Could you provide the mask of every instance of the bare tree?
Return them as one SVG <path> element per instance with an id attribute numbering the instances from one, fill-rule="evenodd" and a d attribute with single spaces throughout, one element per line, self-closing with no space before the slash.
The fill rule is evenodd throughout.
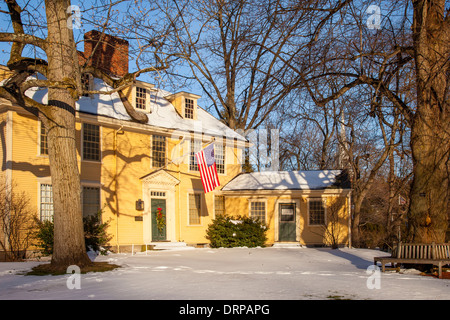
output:
<path id="1" fill-rule="evenodd" d="M 49 161 L 53 187 L 54 211 L 54 246 L 51 264 L 52 268 L 63 270 L 69 265 L 77 265 L 82 268 L 91 264 L 85 250 L 80 194 L 80 179 L 76 155 L 75 122 L 75 103 L 84 93 L 98 93 L 84 90 L 81 84 L 81 73 L 88 72 L 102 79 L 123 97 L 121 90 L 130 85 L 140 73 L 165 69 L 164 60 L 160 59 L 158 65 L 149 67 L 130 73 L 118 79 L 89 64 L 80 64 L 72 27 L 72 14 L 69 0 L 48 0 L 44 2 L 45 17 L 37 16 L 41 9 L 32 10 L 31 3 L 24 3 L 26 11 L 14 0 L 5 0 L 8 11 L 1 11 L 11 19 L 13 32 L 0 32 L 0 42 L 12 42 L 8 67 L 14 73 L 0 87 L 0 97 L 7 99 L 36 115 L 44 125 L 48 138 Z M 31 99 L 24 93 L 32 87 L 48 88 L 48 103 L 44 104 Z M 27 44 L 44 52 L 45 58 L 31 58 L 23 56 L 24 48 Z M 133 119 L 140 122 L 147 122 L 146 114 L 135 112 L 123 98 L 125 107 Z M 107 7 L 109 14 L 113 6 L 121 1 L 114 3 L 94 3 L 93 7 Z M 108 14 L 100 25 L 103 34 L 110 22 Z M 36 73 L 43 75 L 44 79 L 29 76 Z"/>
<path id="2" fill-rule="evenodd" d="M 338 197 L 327 197 L 327 199 L 323 204 L 326 215 L 325 216 L 324 222 L 317 231 L 312 232 L 322 237 L 323 240 L 326 245 L 330 245 L 332 249 L 337 249 L 339 245 L 343 244 L 347 235 L 348 227 L 346 214 L 349 212 L 344 209 L 349 204 L 346 197 Z"/>
<path id="3" fill-rule="evenodd" d="M 35 222 L 36 214 L 31 208 L 29 198 L 24 192 L 20 193 L 16 193 L 14 186 L 4 184 L 0 186 L 0 247 L 6 256 L 6 260 L 13 261 L 19 261 L 25 258 L 27 249 L 29 248 L 32 242 L 36 226 Z"/>
<path id="4" fill-rule="evenodd" d="M 299 80 L 307 90 L 314 93 L 316 97 L 316 103 L 325 104 L 340 97 L 345 97 L 357 90 L 371 91 L 372 97 L 368 114 L 376 116 L 379 108 L 389 106 L 397 110 L 405 120 L 411 131 L 410 145 L 412 153 L 414 178 L 410 194 L 411 198 L 409 216 L 411 239 L 418 242 L 444 241 L 447 226 L 448 212 L 450 132 L 449 109 L 449 89 L 450 22 L 449 13 L 444 0 L 434 1 L 395 1 L 387 3 L 380 9 L 383 14 L 374 31 L 368 28 L 366 22 L 369 18 L 365 11 L 369 6 L 369 2 L 348 3 L 339 9 L 340 19 L 322 29 L 315 42 L 310 45 L 311 55 L 304 55 L 303 63 L 292 64 L 286 59 L 286 63 L 298 76 Z M 307 62 L 315 57 L 314 63 Z M 326 89 L 337 86 L 336 90 Z"/>
<path id="5" fill-rule="evenodd" d="M 159 1 L 161 10 L 173 24 L 177 26 L 173 46 L 191 70 L 191 76 L 202 88 L 210 102 L 212 107 L 223 121 L 233 129 L 256 129 L 269 118 L 270 114 L 282 104 L 283 99 L 289 95 L 292 89 L 298 83 L 285 66 L 286 62 L 294 63 L 301 51 L 307 44 L 302 42 L 303 35 L 298 32 L 300 30 L 309 36 L 313 19 L 319 17 L 319 26 L 323 17 L 316 15 L 320 10 L 286 10 L 284 1 L 245 1 L 210 0 L 199 2 Z M 314 1 L 308 1 L 313 8 L 322 6 Z M 175 72 L 170 75 L 181 75 Z"/>

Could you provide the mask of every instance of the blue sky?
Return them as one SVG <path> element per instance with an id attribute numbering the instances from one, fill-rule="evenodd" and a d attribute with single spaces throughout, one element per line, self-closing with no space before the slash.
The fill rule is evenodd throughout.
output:
<path id="1" fill-rule="evenodd" d="M 75 0 L 71 2 L 73 6 L 79 6 L 81 11 L 81 28 L 74 28 L 74 35 L 75 39 L 78 43 L 77 49 L 83 52 L 83 34 L 88 31 L 95 29 L 100 30 L 100 28 L 89 22 L 91 19 L 89 14 L 93 12 L 92 3 L 100 3 L 104 0 L 80 1 Z M 18 0 L 19 5 L 26 9 L 23 15 L 23 22 L 26 23 L 29 21 L 26 10 L 28 9 L 35 19 L 37 17 L 45 21 L 44 4 L 42 0 L 32 0 L 28 2 L 28 6 L 25 6 L 25 2 Z M 127 16 L 128 7 L 125 5 L 130 3 L 128 2 L 113 6 L 113 20 L 118 21 Z M 0 65 L 6 65 L 9 59 L 11 44 L 4 42 L 0 42 Z M 4 13 L 0 13 L 0 32 L 13 32 L 10 19 L 8 15 Z M 26 46 L 23 56 L 46 58 L 44 53 L 32 46 Z M 159 75 L 153 74 L 144 74 L 139 77 L 140 80 L 152 83 L 156 85 L 158 79 L 154 79 Z M 26 31 L 27 33 L 34 34 L 38 36 L 45 37 L 46 32 L 45 28 L 40 28 L 35 32 Z M 106 10 L 109 6 L 103 6 L 97 12 L 96 16 L 102 18 L 106 17 Z M 201 88 L 180 88 L 179 91 L 183 90 L 192 92 L 201 95 Z M 129 59 L 129 71 L 132 72 L 137 70 L 136 64 L 134 59 Z M 0 2 L 0 10 L 7 11 L 8 9 L 4 1 Z M 157 21 L 156 16 L 146 16 L 146 19 Z M 147 65 L 142 64 L 140 68 L 147 67 Z M 113 35 L 117 35 L 112 32 L 107 32 Z M 103 21 L 97 21 L 100 25 Z M 137 7 L 132 10 L 139 10 Z M 130 43 L 131 48 L 134 43 Z M 123 30 L 118 30 L 119 33 Z"/>

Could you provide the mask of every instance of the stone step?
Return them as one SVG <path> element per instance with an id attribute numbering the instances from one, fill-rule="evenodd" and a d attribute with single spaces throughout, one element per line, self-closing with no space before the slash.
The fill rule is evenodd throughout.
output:
<path id="1" fill-rule="evenodd" d="M 152 246 L 153 250 L 166 250 L 183 249 L 187 249 L 192 247 L 188 247 L 186 243 L 184 242 L 152 242 L 147 245 Z"/>
<path id="2" fill-rule="evenodd" d="M 194 249 L 194 247 L 189 246 L 188 247 L 186 243 L 182 242 L 172 242 L 166 241 L 168 242 L 152 242 L 145 244 L 133 245 L 132 251 L 132 255 L 137 254 L 142 254 L 145 252 L 145 256 L 146 255 L 152 250 L 185 250 Z M 147 245 L 147 251 L 145 251 L 145 246 Z"/>
<path id="3" fill-rule="evenodd" d="M 300 248 L 304 247 L 299 243 L 295 242 L 277 242 L 273 244 L 274 249 L 275 248 Z"/>

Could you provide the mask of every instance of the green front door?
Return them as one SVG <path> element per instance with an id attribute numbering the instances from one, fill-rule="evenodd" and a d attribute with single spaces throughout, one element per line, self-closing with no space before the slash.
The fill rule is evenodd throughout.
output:
<path id="1" fill-rule="evenodd" d="M 162 241 L 166 240 L 166 199 L 151 199 L 151 212 L 152 234 L 152 241 Z M 158 215 L 160 216 L 158 220 Z"/>
<path id="2" fill-rule="evenodd" d="M 279 205 L 279 241 L 293 242 L 296 241 L 296 203 L 283 203 Z"/>

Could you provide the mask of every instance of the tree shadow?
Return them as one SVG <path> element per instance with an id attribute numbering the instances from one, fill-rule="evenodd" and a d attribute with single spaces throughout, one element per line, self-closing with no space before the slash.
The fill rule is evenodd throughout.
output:
<path id="1" fill-rule="evenodd" d="M 370 265 L 374 265 L 372 260 L 367 260 L 355 255 L 345 251 L 343 251 L 339 249 L 321 249 L 323 250 L 327 250 L 327 252 L 333 255 L 347 260 L 351 262 L 351 264 L 355 266 L 356 268 L 366 270 Z"/>

